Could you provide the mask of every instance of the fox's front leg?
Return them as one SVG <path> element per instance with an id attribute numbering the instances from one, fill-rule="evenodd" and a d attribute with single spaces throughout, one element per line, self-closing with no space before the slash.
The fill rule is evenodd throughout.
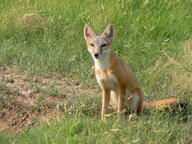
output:
<path id="1" fill-rule="evenodd" d="M 123 114 L 124 106 L 125 95 L 126 89 L 125 88 L 121 88 L 119 89 L 118 102 L 118 109 L 117 110 L 118 114 L 118 118 L 121 119 L 123 118 Z"/>
<path id="2" fill-rule="evenodd" d="M 110 96 L 110 90 L 109 90 L 105 88 L 103 88 L 102 91 L 102 104 L 101 119 L 104 120 L 105 119 L 105 115 L 108 114 L 109 109 L 108 111 L 109 108 Z"/>

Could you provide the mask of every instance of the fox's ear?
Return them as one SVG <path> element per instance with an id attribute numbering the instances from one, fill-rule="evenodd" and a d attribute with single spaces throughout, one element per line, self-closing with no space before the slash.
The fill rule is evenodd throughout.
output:
<path id="1" fill-rule="evenodd" d="M 92 38 L 96 36 L 96 34 L 91 28 L 88 24 L 85 24 L 84 29 L 84 36 L 85 40 Z"/>
<path id="2" fill-rule="evenodd" d="M 103 33 L 103 35 L 104 35 L 111 40 L 113 40 L 114 36 L 114 29 L 113 25 L 109 25 L 105 30 Z"/>

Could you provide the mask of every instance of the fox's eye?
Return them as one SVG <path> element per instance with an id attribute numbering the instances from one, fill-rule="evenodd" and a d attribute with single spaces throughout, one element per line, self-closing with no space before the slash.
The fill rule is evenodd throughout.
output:
<path id="1" fill-rule="evenodd" d="M 92 43 L 89 44 L 91 45 L 89 46 L 94 47 L 94 44 Z"/>
<path id="2" fill-rule="evenodd" d="M 101 47 L 105 47 L 109 44 L 102 44 Z"/>

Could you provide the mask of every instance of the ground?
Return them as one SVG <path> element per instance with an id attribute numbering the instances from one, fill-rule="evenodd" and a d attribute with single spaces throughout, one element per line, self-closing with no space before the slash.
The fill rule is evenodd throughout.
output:
<path id="1" fill-rule="evenodd" d="M 4 67 L 0 67 L 0 82 L 1 80 L 0 86 L 1 90 L 0 101 L 0 130 L 6 129 L 10 131 L 19 132 L 23 128 L 28 128 L 34 125 L 38 122 L 43 120 L 44 121 L 48 120 L 52 118 L 58 117 L 63 110 L 62 106 L 64 101 L 66 101 L 76 94 L 80 94 L 83 92 L 90 91 L 86 93 L 90 93 L 92 91 L 83 88 L 79 81 L 71 80 L 70 81 L 65 78 L 58 77 L 44 76 L 38 75 L 40 76 L 27 77 L 18 72 L 14 68 Z"/>

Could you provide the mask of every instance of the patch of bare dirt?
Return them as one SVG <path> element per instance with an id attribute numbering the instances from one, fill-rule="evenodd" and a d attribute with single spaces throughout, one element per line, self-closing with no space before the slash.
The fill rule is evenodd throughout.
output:
<path id="1" fill-rule="evenodd" d="M 42 120 L 45 121 L 51 118 L 56 118 L 62 113 L 63 109 L 60 109 L 60 105 L 65 101 L 71 98 L 76 94 L 87 93 L 88 89 L 83 88 L 80 82 L 74 81 L 67 81 L 66 78 L 52 77 L 38 76 L 30 77 L 26 77 L 19 73 L 13 69 L 6 67 L 0 67 L 0 130 L 9 130 L 15 132 L 19 132 L 22 128 L 27 128 L 36 124 Z"/>

